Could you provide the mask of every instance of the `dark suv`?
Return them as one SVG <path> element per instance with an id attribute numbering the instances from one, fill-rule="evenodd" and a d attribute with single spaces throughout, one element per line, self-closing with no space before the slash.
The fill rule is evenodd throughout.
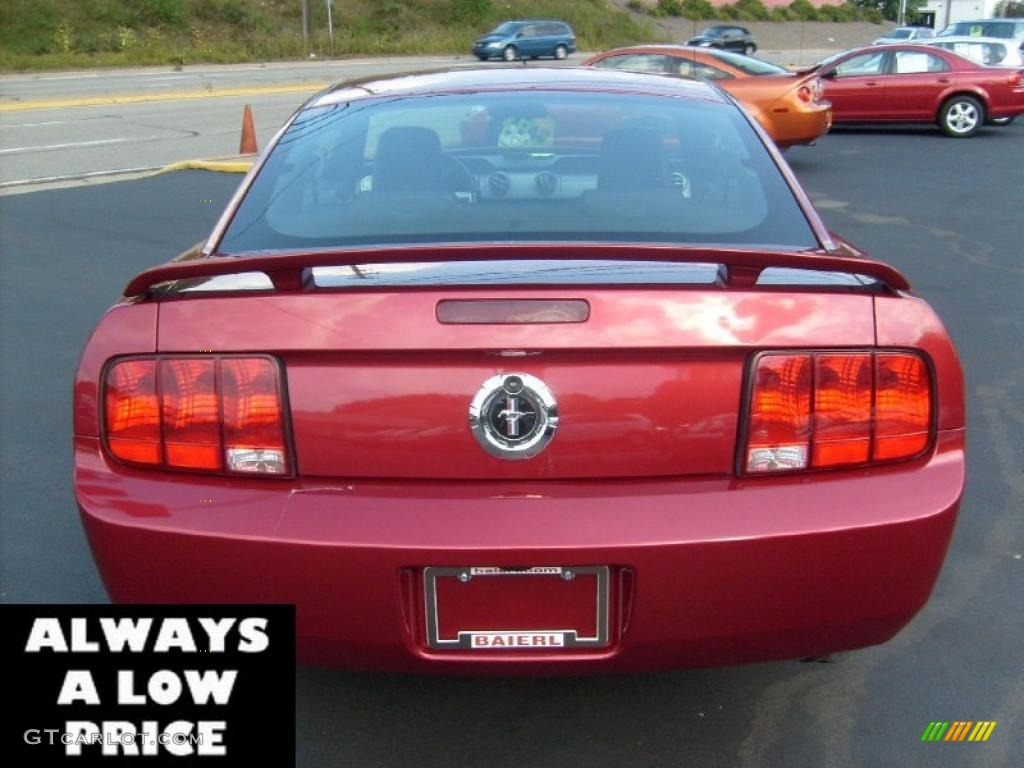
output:
<path id="1" fill-rule="evenodd" d="M 710 47 L 738 52 L 747 55 L 752 55 L 757 49 L 755 41 L 751 32 L 745 28 L 733 25 L 716 25 L 706 29 L 699 35 L 688 40 L 686 44 L 691 46 Z"/>
<path id="2" fill-rule="evenodd" d="M 541 56 L 548 56 L 561 60 L 576 51 L 576 41 L 574 33 L 570 26 L 564 22 L 551 20 L 518 20 L 505 22 L 486 35 L 478 39 L 474 44 L 472 53 L 482 61 L 497 57 L 510 61 L 527 58 L 535 59 Z"/>

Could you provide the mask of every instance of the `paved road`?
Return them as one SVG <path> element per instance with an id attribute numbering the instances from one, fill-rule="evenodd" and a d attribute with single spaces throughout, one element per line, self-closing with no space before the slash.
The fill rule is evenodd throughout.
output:
<path id="1" fill-rule="evenodd" d="M 788 158 L 833 228 L 907 272 L 915 286 L 941 312 L 964 357 L 969 401 L 969 482 L 960 522 L 934 597 L 909 627 L 886 646 L 838 656 L 832 663 L 772 663 L 725 669 L 580 679 L 437 679 L 302 669 L 298 681 L 298 764 L 304 768 L 324 766 L 674 766 L 903 766 L 907 767 L 1017 765 L 1024 718 L 1024 513 L 1024 325 L 1021 244 L 1024 240 L 1024 166 L 1009 163 L 1024 142 L 1024 124 L 963 141 L 948 140 L 931 129 L 841 130 L 814 147 L 793 149 Z M 184 172 L 137 181 L 21 195 L 0 199 L 0 394 L 0 599 L 7 601 L 101 601 L 105 599 L 81 531 L 70 492 L 70 383 L 79 351 L 93 324 L 130 275 L 202 237 L 239 179 L 223 174 Z M 922 744 L 919 735 L 933 719 L 997 720 L 999 724 L 987 744 Z"/>
<path id="2" fill-rule="evenodd" d="M 0 190 L 24 190 L 28 181 L 56 182 L 86 179 L 98 181 L 108 174 L 157 167 L 180 160 L 231 155 L 238 151 L 243 106 L 252 104 L 259 147 L 263 147 L 289 115 L 311 95 L 328 83 L 389 73 L 477 65 L 475 57 L 437 56 L 360 59 L 332 61 L 196 67 L 176 72 L 168 68 L 156 68 L 10 76 L 0 77 Z M 583 60 L 578 54 L 569 63 Z"/>

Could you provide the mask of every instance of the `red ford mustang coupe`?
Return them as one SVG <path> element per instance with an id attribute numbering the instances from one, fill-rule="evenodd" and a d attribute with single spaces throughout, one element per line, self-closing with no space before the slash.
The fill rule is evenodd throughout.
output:
<path id="1" fill-rule="evenodd" d="M 526 69 L 422 74 L 343 85 L 317 95 L 293 116 L 243 183 L 209 238 L 192 252 L 134 277 L 90 337 L 74 387 L 74 490 L 109 595 L 118 602 L 283 602 L 296 604 L 299 659 L 354 668 L 469 673 L 621 671 L 803 657 L 883 642 L 900 630 L 927 601 L 947 550 L 964 484 L 964 404 L 960 364 L 942 323 L 897 270 L 863 255 L 828 232 L 767 136 L 731 99 L 709 83 L 606 70 Z"/>
<path id="2" fill-rule="evenodd" d="M 1024 70 L 988 67 L 943 49 L 920 45 L 887 45 L 851 50 L 823 60 L 810 70 L 818 73 L 825 86 L 825 93 L 832 106 L 834 123 L 861 122 L 934 122 L 950 137 L 967 137 L 976 134 L 986 122 L 1005 124 L 1024 112 Z"/>

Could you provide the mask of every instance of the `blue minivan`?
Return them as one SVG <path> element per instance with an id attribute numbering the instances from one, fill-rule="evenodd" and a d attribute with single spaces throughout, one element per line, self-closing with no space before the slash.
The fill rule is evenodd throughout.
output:
<path id="1" fill-rule="evenodd" d="M 503 23 L 486 35 L 478 39 L 473 45 L 473 54 L 483 61 L 496 57 L 509 61 L 546 56 L 561 60 L 576 51 L 576 42 L 574 33 L 570 26 L 564 22 L 552 20 L 517 20 Z"/>

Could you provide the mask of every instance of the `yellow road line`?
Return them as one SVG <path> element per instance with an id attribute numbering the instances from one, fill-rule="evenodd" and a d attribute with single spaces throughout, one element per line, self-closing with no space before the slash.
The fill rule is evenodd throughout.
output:
<path id="1" fill-rule="evenodd" d="M 104 106 L 145 102 L 171 101 L 239 96 L 262 95 L 294 93 L 312 93 L 328 86 L 329 82 L 320 82 L 227 88 L 205 91 L 182 91 L 159 93 L 117 95 L 0 103 L 0 113 L 7 112 L 95 106 Z"/>

